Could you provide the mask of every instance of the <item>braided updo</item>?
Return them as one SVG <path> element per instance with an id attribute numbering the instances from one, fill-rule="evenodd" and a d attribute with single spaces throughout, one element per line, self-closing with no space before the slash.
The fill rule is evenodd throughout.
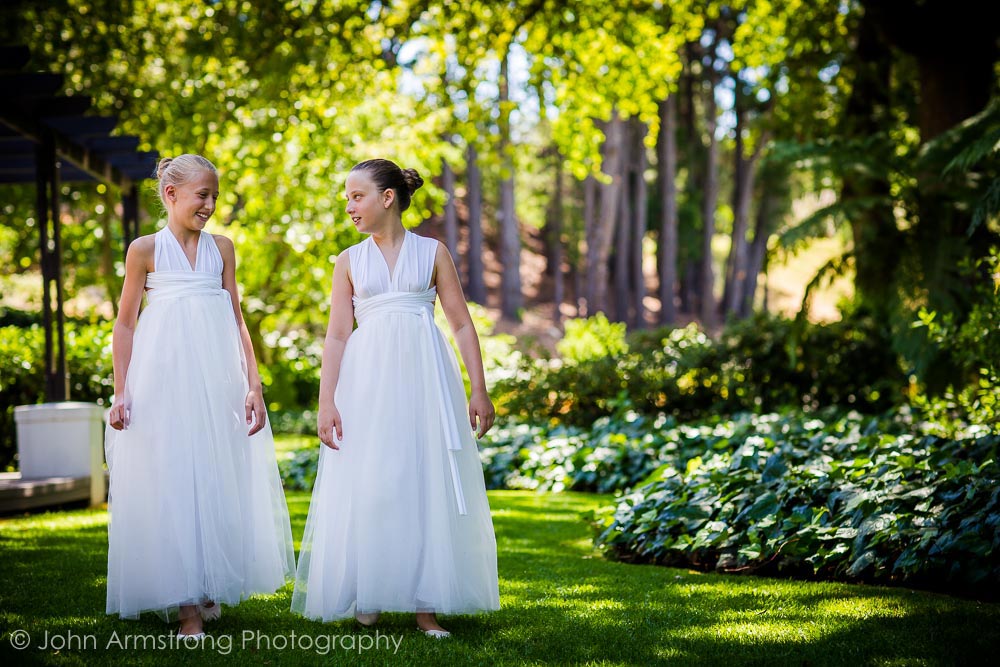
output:
<path id="1" fill-rule="evenodd" d="M 410 205 L 413 193 L 423 185 L 424 181 L 417 171 L 413 169 L 402 169 L 392 161 L 385 159 L 378 158 L 360 162 L 352 168 L 350 172 L 362 172 L 367 174 L 375 185 L 380 191 L 391 189 L 395 192 L 400 212 L 405 211 Z"/>
<path id="2" fill-rule="evenodd" d="M 161 159 L 157 165 L 156 174 L 158 181 L 158 191 L 161 201 L 166 207 L 165 189 L 167 185 L 180 185 L 193 179 L 198 172 L 206 170 L 218 175 L 216 167 L 208 160 L 200 155 L 192 154 L 183 154 L 174 158 L 166 157 Z"/>

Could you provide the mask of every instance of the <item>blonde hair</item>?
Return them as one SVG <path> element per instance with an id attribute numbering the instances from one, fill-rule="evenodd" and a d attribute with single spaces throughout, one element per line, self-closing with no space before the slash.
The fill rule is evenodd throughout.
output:
<path id="1" fill-rule="evenodd" d="M 158 181 L 158 193 L 161 201 L 166 207 L 165 190 L 166 185 L 180 185 L 189 181 L 199 172 L 206 170 L 218 175 L 216 167 L 208 160 L 200 155 L 192 154 L 183 154 L 174 158 L 166 157 L 162 158 L 157 165 L 156 174 Z"/>

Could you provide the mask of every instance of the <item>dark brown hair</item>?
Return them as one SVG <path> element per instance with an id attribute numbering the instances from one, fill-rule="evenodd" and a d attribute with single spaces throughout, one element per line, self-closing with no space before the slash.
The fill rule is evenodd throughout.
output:
<path id="1" fill-rule="evenodd" d="M 410 206 L 412 194 L 425 183 L 416 170 L 412 169 L 402 169 L 392 161 L 386 159 L 378 158 L 360 162 L 352 168 L 350 172 L 363 172 L 369 175 L 376 187 L 381 191 L 392 189 L 395 193 L 400 212 L 404 211 Z"/>

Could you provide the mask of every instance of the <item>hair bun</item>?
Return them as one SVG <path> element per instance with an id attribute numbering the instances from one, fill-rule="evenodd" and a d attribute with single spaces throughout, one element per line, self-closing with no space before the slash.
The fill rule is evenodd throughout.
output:
<path id="1" fill-rule="evenodd" d="M 158 163 L 156 170 L 156 175 L 157 179 L 162 179 L 165 172 L 173 160 L 173 158 L 167 157 L 163 157 Z"/>
<path id="2" fill-rule="evenodd" d="M 402 169 L 402 174 L 408 190 L 411 195 L 424 184 L 424 180 L 415 169 Z"/>

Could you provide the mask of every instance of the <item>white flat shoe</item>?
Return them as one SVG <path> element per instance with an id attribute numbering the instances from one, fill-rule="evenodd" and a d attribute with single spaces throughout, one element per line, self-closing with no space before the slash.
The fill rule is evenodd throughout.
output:
<path id="1" fill-rule="evenodd" d="M 192 640 L 190 639 L 198 640 L 202 640 L 206 638 L 206 634 L 204 632 L 193 634 L 183 634 L 178 631 L 177 637 L 183 641 Z"/>
<path id="2" fill-rule="evenodd" d="M 450 637 L 451 633 L 447 631 L 443 630 L 425 630 L 418 627 L 421 632 L 430 637 L 437 639 L 441 639 Z"/>
<path id="3" fill-rule="evenodd" d="M 356 620 L 362 625 L 368 627 L 374 625 L 380 617 L 380 612 L 365 613 L 356 612 L 355 615 Z"/>
<path id="4" fill-rule="evenodd" d="M 210 606 L 206 606 L 202 604 L 198 604 L 198 611 L 201 617 L 205 622 L 217 620 L 221 617 L 221 605 L 218 603 L 214 603 Z"/>

